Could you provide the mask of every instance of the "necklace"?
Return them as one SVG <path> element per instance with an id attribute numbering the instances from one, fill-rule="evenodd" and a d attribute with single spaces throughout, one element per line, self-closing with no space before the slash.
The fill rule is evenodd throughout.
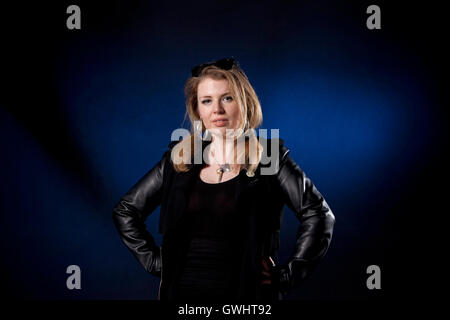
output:
<path id="1" fill-rule="evenodd" d="M 219 164 L 215 156 L 214 149 L 213 151 L 212 149 L 211 154 L 214 159 L 216 163 L 219 167 L 216 171 L 216 172 L 219 176 L 218 177 L 218 182 L 220 182 L 223 176 L 223 173 L 226 172 L 230 172 L 232 168 L 230 164 L 228 163 L 223 164 Z"/>

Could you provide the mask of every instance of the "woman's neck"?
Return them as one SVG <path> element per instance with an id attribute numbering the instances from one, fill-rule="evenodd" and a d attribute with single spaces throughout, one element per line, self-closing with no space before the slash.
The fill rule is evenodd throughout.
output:
<path id="1" fill-rule="evenodd" d="M 225 136 L 213 136 L 211 143 L 211 151 L 216 162 L 220 164 L 226 164 L 224 163 L 233 164 L 235 162 L 234 158 L 235 138 L 228 138 Z"/>

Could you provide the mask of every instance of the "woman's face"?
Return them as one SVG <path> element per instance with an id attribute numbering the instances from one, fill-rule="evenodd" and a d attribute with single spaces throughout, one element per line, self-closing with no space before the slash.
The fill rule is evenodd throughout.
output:
<path id="1" fill-rule="evenodd" d="M 232 95 L 229 89 L 228 81 L 224 79 L 220 80 L 215 80 L 211 78 L 205 78 L 198 84 L 197 93 L 198 113 L 203 122 L 204 126 L 212 132 L 220 133 L 225 136 L 226 132 L 226 129 L 236 129 L 239 124 L 239 120 L 240 112 L 238 104 Z"/>

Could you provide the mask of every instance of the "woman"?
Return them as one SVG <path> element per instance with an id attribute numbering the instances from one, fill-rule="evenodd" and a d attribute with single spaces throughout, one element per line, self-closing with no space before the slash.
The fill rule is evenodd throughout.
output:
<path id="1" fill-rule="evenodd" d="M 244 72 L 232 57 L 194 67 L 185 87 L 187 113 L 192 125 L 191 134 L 180 141 L 171 142 L 162 159 L 115 205 L 113 219 L 123 241 L 149 273 L 162 278 L 157 299 L 190 302 L 269 301 L 282 299 L 282 294 L 297 286 L 310 274 L 329 248 L 335 219 L 328 205 L 311 181 L 291 158 L 281 139 L 267 139 L 255 136 L 255 129 L 262 123 L 262 111 L 256 94 Z M 300 223 L 293 253 L 288 262 L 279 265 L 277 256 L 281 221 L 285 204 L 294 212 Z M 164 236 L 160 248 L 145 228 L 144 219 L 160 205 L 159 232 Z"/>

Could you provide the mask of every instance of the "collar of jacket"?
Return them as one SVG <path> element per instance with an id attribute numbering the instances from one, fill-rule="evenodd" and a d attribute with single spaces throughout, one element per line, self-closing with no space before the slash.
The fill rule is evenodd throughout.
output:
<path id="1" fill-rule="evenodd" d="M 194 164 L 189 171 L 180 173 L 175 173 L 173 179 L 173 185 L 168 188 L 169 192 L 166 203 L 161 206 L 159 229 L 160 234 L 164 234 L 173 227 L 177 226 L 182 219 L 189 194 L 190 187 L 194 181 L 194 180 L 200 173 L 200 171 L 206 164 Z M 260 178 L 260 168 L 258 166 L 253 177 L 246 176 L 246 169 L 240 170 L 236 188 L 235 198 L 237 206 L 237 210 L 239 210 L 242 204 L 242 200 L 255 188 Z M 211 141 L 202 140 L 202 154 L 207 145 L 211 144 Z M 172 143 L 168 145 L 172 147 L 178 142 Z"/>

